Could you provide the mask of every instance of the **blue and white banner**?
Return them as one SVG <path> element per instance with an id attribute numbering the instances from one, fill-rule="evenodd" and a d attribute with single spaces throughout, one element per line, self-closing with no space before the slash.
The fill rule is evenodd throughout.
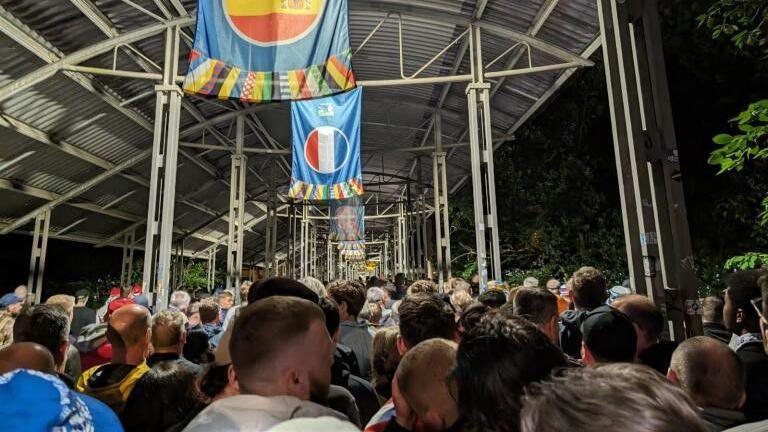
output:
<path id="1" fill-rule="evenodd" d="M 363 194 L 363 190 L 360 161 L 360 123 L 362 90 L 358 88 L 349 92 L 321 99 L 294 102 L 291 109 L 292 125 L 292 173 L 289 197 L 310 200 L 333 200 L 344 199 Z"/>
<path id="2" fill-rule="evenodd" d="M 190 64 L 183 86 L 185 92 L 215 96 L 221 99 L 238 99 L 253 103 L 317 98 L 349 90 L 355 87 L 355 79 L 352 73 L 348 31 L 348 0 L 199 0 L 195 40 L 190 55 Z"/>

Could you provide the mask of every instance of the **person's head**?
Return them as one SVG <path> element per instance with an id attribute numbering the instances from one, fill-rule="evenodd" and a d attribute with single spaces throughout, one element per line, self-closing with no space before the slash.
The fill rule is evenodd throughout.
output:
<path id="1" fill-rule="evenodd" d="M 381 321 L 383 314 L 382 307 L 380 303 L 366 303 L 364 307 L 365 319 L 373 325 L 378 325 Z M 361 312 L 361 317 L 364 314 Z"/>
<path id="2" fill-rule="evenodd" d="M 56 370 L 56 366 L 55 361 L 50 351 L 42 345 L 32 342 L 19 342 L 8 346 L 0 350 L 0 375 L 18 369 L 28 369 L 50 374 L 55 374 Z"/>
<path id="3" fill-rule="evenodd" d="M 559 291 L 560 287 L 561 284 L 559 280 L 552 278 L 553 279 L 549 279 L 546 283 L 546 289 L 550 292 L 555 295 L 559 295 Z"/>
<path id="4" fill-rule="evenodd" d="M 523 287 L 526 288 L 537 288 L 539 285 L 539 281 L 537 278 L 533 277 L 526 277 L 523 282 Z"/>
<path id="5" fill-rule="evenodd" d="M 63 294 L 58 294 L 50 297 L 46 300 L 45 304 L 57 304 L 64 310 L 67 315 L 70 322 L 73 318 L 73 314 L 75 303 L 75 297 Z"/>
<path id="6" fill-rule="evenodd" d="M 422 279 L 414 282 L 408 287 L 407 292 L 408 295 L 416 294 L 420 293 L 433 294 L 437 294 L 437 287 L 435 283 L 430 280 Z"/>
<path id="7" fill-rule="evenodd" d="M 28 294 L 28 290 L 26 285 L 18 285 L 14 290 L 14 294 L 19 297 L 26 299 L 26 298 Z"/>
<path id="8" fill-rule="evenodd" d="M 723 323 L 723 311 L 724 301 L 722 297 L 716 295 L 712 295 L 701 299 L 702 311 L 703 311 L 702 320 L 705 323 Z"/>
<path id="9" fill-rule="evenodd" d="M 202 365 L 213 361 L 214 356 L 210 344 L 208 335 L 204 330 L 199 329 L 187 332 L 185 343 L 183 347 L 183 357 L 191 362 Z"/>
<path id="10" fill-rule="evenodd" d="M 417 344 L 427 339 L 440 338 L 455 340 L 456 336 L 456 326 L 453 311 L 450 306 L 437 296 L 428 294 L 416 294 L 405 296 L 398 308 L 400 318 L 398 348 L 402 354 Z"/>
<path id="11" fill-rule="evenodd" d="M 480 321 L 491 309 L 482 303 L 476 302 L 466 308 L 460 317 L 457 323 L 459 332 L 462 337 L 465 334 L 480 322 Z"/>
<path id="12" fill-rule="evenodd" d="M 292 279 L 278 277 L 264 278 L 251 287 L 248 294 L 248 304 L 253 303 L 258 300 L 274 296 L 285 296 L 302 298 L 314 303 L 318 302 L 318 295 L 302 283 Z"/>
<path id="13" fill-rule="evenodd" d="M 57 371 L 62 372 L 66 361 L 70 321 L 64 309 L 59 305 L 52 305 L 45 304 L 25 308 L 16 319 L 13 330 L 15 343 L 24 342 L 33 342 L 44 346 L 51 352 L 56 365 Z"/>
<path id="14" fill-rule="evenodd" d="M 186 318 L 183 313 L 169 309 L 158 313 L 152 318 L 152 344 L 155 352 L 169 352 L 181 354 L 186 340 Z"/>
<path id="15" fill-rule="evenodd" d="M 757 283 L 760 273 L 755 270 L 749 270 L 747 271 L 741 271 L 729 274 L 725 279 L 726 288 L 724 297 L 723 318 L 725 327 L 730 331 L 738 335 L 746 333 L 756 333 L 760 332 L 759 318 L 757 313 L 750 301 L 761 296 L 761 293 Z"/>
<path id="16" fill-rule="evenodd" d="M 219 324 L 221 320 L 220 317 L 220 306 L 217 302 L 212 299 L 206 299 L 200 302 L 199 311 L 200 319 L 201 323 L 206 324 Z"/>
<path id="17" fill-rule="evenodd" d="M 221 310 L 229 310 L 234 304 L 235 298 L 233 292 L 229 290 L 225 290 L 220 293 L 217 297 L 217 301 L 219 306 L 220 306 Z"/>
<path id="18" fill-rule="evenodd" d="M 400 362 L 401 356 L 397 347 L 397 343 L 399 332 L 398 327 L 386 327 L 377 331 L 373 339 L 371 358 L 372 356 L 372 379 L 371 383 L 376 390 L 377 394 L 384 398 L 389 399 L 391 396 L 391 387 L 394 376 Z"/>
<path id="19" fill-rule="evenodd" d="M 14 316 L 20 312 L 24 305 L 24 297 L 20 297 L 13 293 L 9 293 L 4 295 L 0 298 L 0 305 L 10 314 Z"/>
<path id="20" fill-rule="evenodd" d="M 546 289 L 534 288 L 524 288 L 519 290 L 512 304 L 514 315 L 523 317 L 537 326 L 553 343 L 557 343 L 558 339 L 558 317 L 557 300 L 556 296 Z"/>
<path id="21" fill-rule="evenodd" d="M 85 289 L 80 289 L 75 292 L 75 305 L 79 307 L 83 307 L 87 305 L 90 295 L 91 294 L 89 290 Z"/>
<path id="22" fill-rule="evenodd" d="M 622 312 L 610 306 L 601 306 L 588 313 L 582 322 L 581 329 L 583 337 L 582 344 L 582 357 L 586 365 L 593 365 L 597 363 L 626 362 L 633 362 L 637 353 L 637 333 L 631 320 Z"/>
<path id="23" fill-rule="evenodd" d="M 155 365 L 138 380 L 129 396 L 121 417 L 123 425 L 127 430 L 135 430 L 154 431 L 165 430 L 188 421 L 205 407 L 202 396 L 195 386 L 196 373 L 194 369 L 186 367 L 183 363 L 166 361 Z"/>
<path id="24" fill-rule="evenodd" d="M 401 289 L 406 283 L 406 277 L 404 273 L 397 273 L 394 278 L 394 285 L 399 289 Z"/>
<path id="25" fill-rule="evenodd" d="M 239 291 L 240 300 L 242 304 L 247 304 L 249 291 L 252 285 L 252 281 L 248 280 L 244 280 L 241 284 Z"/>
<path id="26" fill-rule="evenodd" d="M 229 345 L 232 364 L 242 393 L 266 396 L 288 395 L 303 400 L 310 400 L 321 403 L 327 400 L 331 376 L 333 345 L 326 327 L 325 317 L 321 308 L 307 300 L 293 297 L 273 296 L 248 305 L 236 320 Z"/>
<path id="27" fill-rule="evenodd" d="M 657 432 L 703 432 L 707 430 L 699 419 L 695 405 L 682 390 L 664 379 L 660 374 L 645 366 L 622 363 L 597 366 L 593 368 L 575 368 L 564 370 L 548 380 L 532 384 L 526 391 L 520 416 L 520 432 L 532 432 L 566 430 L 570 432 L 603 432 L 607 431 L 640 432 L 652 431 Z"/>
<path id="28" fill-rule="evenodd" d="M 463 313 L 473 302 L 471 295 L 467 290 L 455 290 L 450 296 L 450 301 L 454 308 L 458 317 L 460 317 Z"/>
<path id="29" fill-rule="evenodd" d="M 365 293 L 363 289 L 352 283 L 342 280 L 331 282 L 328 288 L 328 294 L 338 305 L 342 321 L 355 321 L 362 309 L 365 302 Z"/>
<path id="30" fill-rule="evenodd" d="M 385 290 L 381 288 L 376 286 L 371 286 L 373 287 L 368 288 L 366 294 L 366 299 L 368 303 L 376 303 L 381 304 L 384 300 L 384 292 Z"/>
<path id="31" fill-rule="evenodd" d="M 483 304 L 493 309 L 497 309 L 503 306 L 507 302 L 507 298 L 505 293 L 502 290 L 494 289 L 493 290 L 489 290 L 483 293 L 478 297 L 478 301 Z"/>
<path id="32" fill-rule="evenodd" d="M 325 317 L 326 325 L 329 334 L 334 342 L 335 343 L 339 343 L 340 333 L 340 318 L 338 305 L 336 303 L 333 299 L 326 297 L 319 297 L 318 306 L 322 309 Z"/>
<path id="33" fill-rule="evenodd" d="M 151 340 L 151 316 L 148 310 L 142 306 L 132 304 L 123 307 L 114 312 L 110 317 L 107 330 L 107 339 L 112 345 L 112 363 L 134 365 L 141 364 L 146 357 Z"/>
<path id="34" fill-rule="evenodd" d="M 7 312 L 0 312 L 0 349 L 1 349 L 13 343 L 13 328 L 15 321 L 14 316 Z"/>
<path id="35" fill-rule="evenodd" d="M 497 313 L 490 313 L 482 318 L 478 324 L 465 333 L 458 349 L 454 375 L 458 389 L 458 405 L 461 416 L 477 430 L 504 432 L 517 430 L 518 416 L 523 389 L 530 383 L 545 379 L 554 369 L 565 366 L 565 358 L 561 351 L 555 346 L 531 323 L 520 317 L 507 318 Z"/>
<path id="36" fill-rule="evenodd" d="M 711 407 L 732 410 L 739 410 L 746 399 L 745 386 L 745 371 L 740 359 L 732 349 L 716 339 L 702 336 L 687 339 L 680 344 L 673 353 L 667 377 L 672 381 L 680 385 L 699 407 Z"/>
<path id="37" fill-rule="evenodd" d="M 437 431 L 444 430 L 454 425 L 459 419 L 458 408 L 453 395 L 451 374 L 455 364 L 457 346 L 455 342 L 437 338 L 427 340 L 418 344 L 406 353 L 400 363 L 396 373 L 396 379 L 399 390 L 405 400 L 427 429 Z"/>
<path id="38" fill-rule="evenodd" d="M 319 297 L 327 297 L 328 295 L 327 291 L 325 287 L 321 281 L 313 277 L 305 277 L 298 280 L 298 281 L 314 292 Z"/>
<path id="39" fill-rule="evenodd" d="M 186 311 L 188 322 L 188 327 L 193 327 L 197 325 L 201 324 L 201 322 L 199 310 L 201 302 L 194 302 L 189 305 Z"/>
<path id="40" fill-rule="evenodd" d="M 185 313 L 191 302 L 191 297 L 188 292 L 180 290 L 174 291 L 171 295 L 169 306 L 172 309 Z"/>
<path id="41" fill-rule="evenodd" d="M 582 267 L 574 272 L 567 284 L 570 298 L 574 304 L 577 310 L 590 310 L 598 307 L 604 304 L 607 298 L 607 281 L 603 274 L 597 269 L 593 267 Z"/>
<path id="42" fill-rule="evenodd" d="M 635 327 L 637 335 L 637 354 L 641 353 L 658 342 L 661 335 L 664 329 L 664 318 L 661 313 L 646 296 L 634 294 L 621 297 L 614 302 L 612 306 L 627 315 Z"/>

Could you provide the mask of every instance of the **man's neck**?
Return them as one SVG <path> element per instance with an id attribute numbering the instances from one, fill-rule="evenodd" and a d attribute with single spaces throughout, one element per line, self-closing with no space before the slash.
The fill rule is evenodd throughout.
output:
<path id="1" fill-rule="evenodd" d="M 113 348 L 112 359 L 112 363 L 132 365 L 138 365 L 146 361 L 144 356 L 145 350 L 142 348 L 137 347 L 133 347 L 123 351 L 117 350 L 116 352 Z"/>
<path id="2" fill-rule="evenodd" d="M 177 346 L 178 347 L 169 347 L 157 349 L 156 347 L 153 353 L 154 354 L 170 354 L 179 355 L 179 357 L 182 353 L 182 349 Z"/>

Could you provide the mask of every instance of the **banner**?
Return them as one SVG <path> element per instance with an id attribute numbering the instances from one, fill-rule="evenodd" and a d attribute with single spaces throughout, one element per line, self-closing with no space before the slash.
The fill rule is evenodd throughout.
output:
<path id="1" fill-rule="evenodd" d="M 317 98 L 349 90 L 355 87 L 355 79 L 351 67 L 351 52 L 349 46 L 347 0 L 199 0 L 198 5 L 196 35 L 183 88 L 185 92 L 214 96 L 220 99 L 236 99 L 254 103 Z"/>
<path id="2" fill-rule="evenodd" d="M 330 232 L 329 239 L 333 241 L 339 241 L 338 249 L 364 248 L 365 244 L 364 206 L 361 203 L 359 197 L 355 197 L 345 200 L 334 200 L 330 202 Z"/>
<path id="3" fill-rule="evenodd" d="M 349 92 L 321 99 L 294 102 L 291 107 L 292 127 L 292 175 L 288 197 L 309 200 L 333 200 L 344 199 L 363 194 L 363 190 L 360 161 L 360 122 L 362 89 L 358 88 Z"/>

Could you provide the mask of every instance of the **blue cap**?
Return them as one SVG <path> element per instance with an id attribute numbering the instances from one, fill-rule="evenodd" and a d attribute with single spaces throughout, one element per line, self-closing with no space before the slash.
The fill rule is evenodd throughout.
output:
<path id="1" fill-rule="evenodd" d="M 5 307 L 7 307 L 14 304 L 23 302 L 24 300 L 22 297 L 18 296 L 13 293 L 9 293 L 0 297 L 0 306 Z"/>
<path id="2" fill-rule="evenodd" d="M 148 309 L 150 308 L 149 303 L 149 301 L 147 297 L 143 295 L 137 295 L 132 298 L 134 303 L 143 306 Z"/>

